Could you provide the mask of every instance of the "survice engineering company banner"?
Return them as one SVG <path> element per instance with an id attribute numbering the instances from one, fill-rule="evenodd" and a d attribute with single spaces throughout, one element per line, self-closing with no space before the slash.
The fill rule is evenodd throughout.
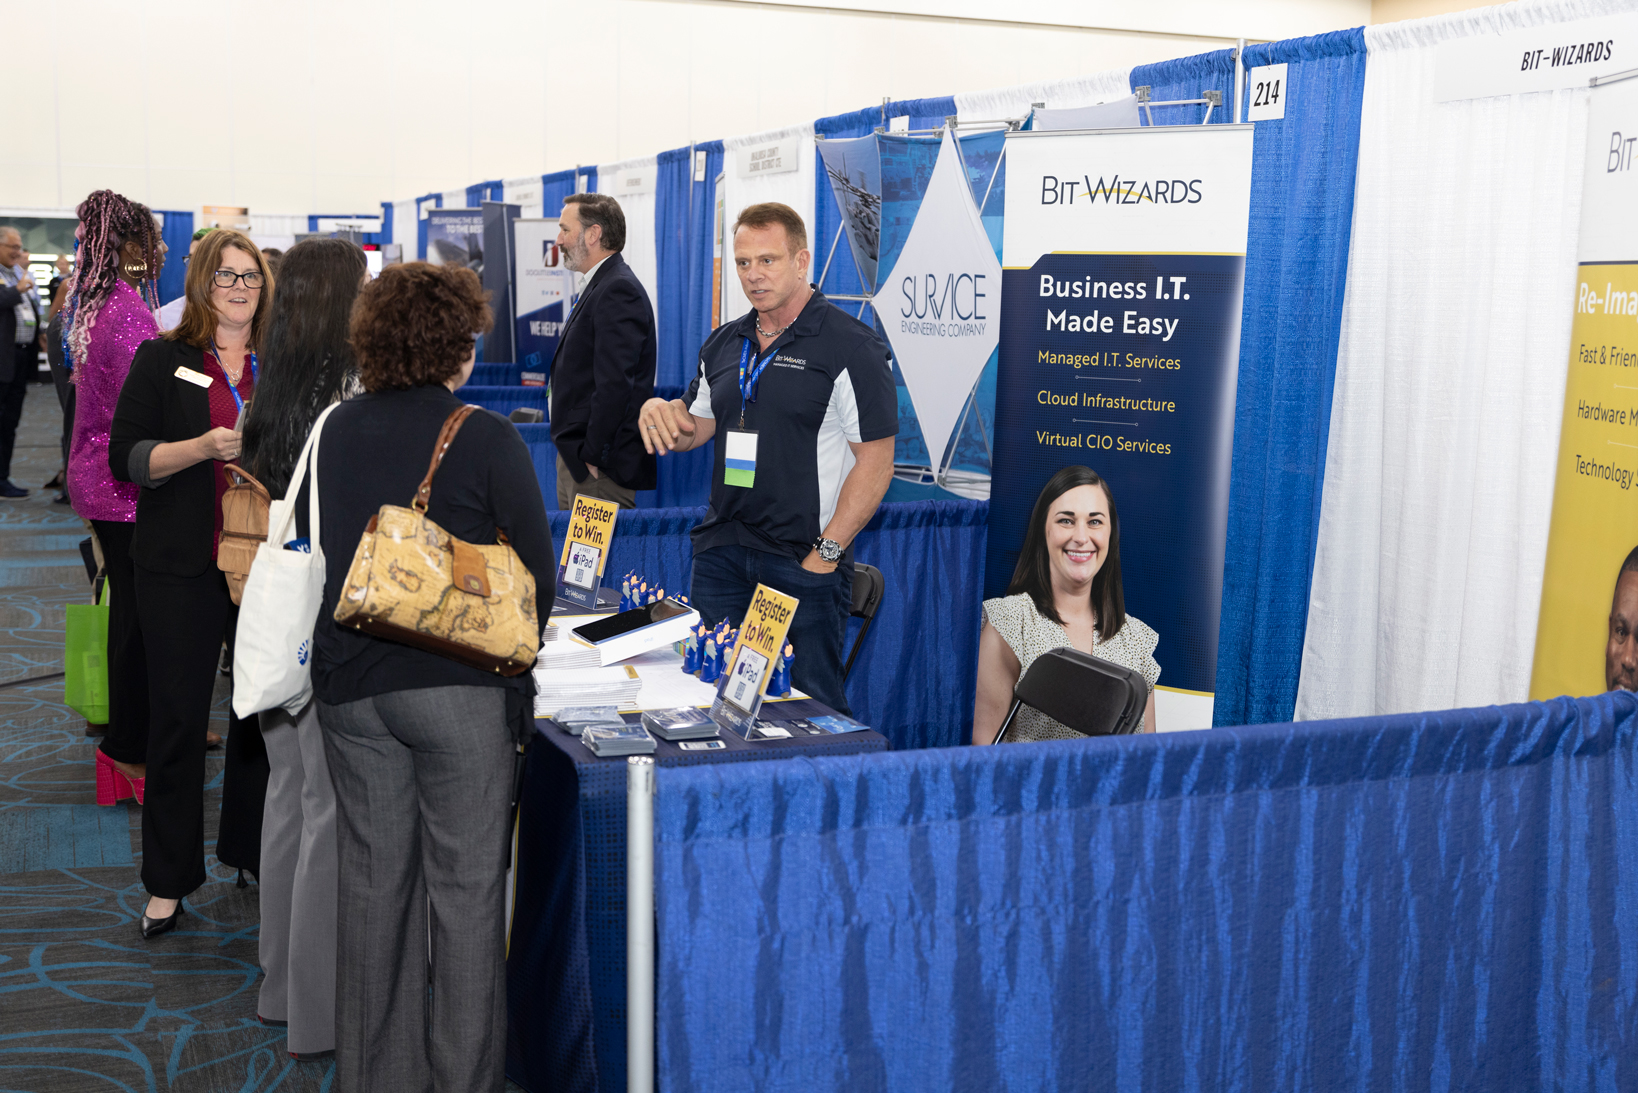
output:
<path id="1" fill-rule="evenodd" d="M 1576 285 L 1560 443 L 1529 698 L 1597 694 L 1614 688 L 1637 689 L 1635 650 L 1638 604 L 1638 566 L 1638 492 L 1633 479 L 1638 468 L 1638 208 L 1633 201 L 1638 184 L 1638 79 L 1593 87 L 1589 110 Z"/>
<path id="2" fill-rule="evenodd" d="M 1252 164 L 1252 125 L 1008 134 L 998 392 L 985 595 L 1005 595 L 1037 493 L 1064 465 L 1087 464 L 1108 482 L 1117 508 L 1126 609 L 1159 632 L 1157 718 L 1165 730 L 1211 726 Z"/>
<path id="3" fill-rule="evenodd" d="M 875 288 L 874 309 L 903 378 L 931 467 L 941 468 L 985 367 L 994 354 L 998 342 L 1001 272 L 997 252 L 981 219 L 968 176 L 968 162 L 948 128 L 937 142 L 880 136 L 882 187 L 879 281 Z M 997 134 L 969 139 L 967 151 L 978 151 L 981 140 L 994 145 L 994 151 L 977 173 L 987 184 L 1003 139 Z M 930 161 L 930 177 L 917 169 Z"/>
<path id="4" fill-rule="evenodd" d="M 543 373 L 549 369 L 573 302 L 576 276 L 562 264 L 561 253 L 556 243 L 558 219 L 520 219 L 514 222 L 515 261 L 514 290 L 516 294 L 514 344 L 517 361 L 524 372 Z"/>

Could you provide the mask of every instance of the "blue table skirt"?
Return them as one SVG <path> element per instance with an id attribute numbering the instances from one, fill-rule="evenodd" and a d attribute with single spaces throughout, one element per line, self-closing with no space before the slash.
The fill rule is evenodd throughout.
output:
<path id="1" fill-rule="evenodd" d="M 518 828 L 515 891 L 507 970 L 508 1003 L 507 1076 L 533 1093 L 584 1093 L 625 1089 L 625 860 L 627 763 L 624 758 L 599 758 L 550 721 L 537 721 L 537 735 L 529 750 Z M 886 750 L 888 741 L 874 732 L 749 743 L 724 730 L 725 752 L 687 752 L 661 740 L 653 758 L 663 767 L 729 763 L 823 755 L 838 756 Z M 833 711 L 813 700 L 796 700 L 765 708 L 772 719 L 819 716 Z"/>

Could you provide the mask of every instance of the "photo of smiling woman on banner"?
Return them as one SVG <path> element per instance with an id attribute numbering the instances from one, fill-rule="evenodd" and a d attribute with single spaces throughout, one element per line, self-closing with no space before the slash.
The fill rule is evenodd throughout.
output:
<path id="1" fill-rule="evenodd" d="M 1040 492 L 1026 527 L 1020 556 L 1006 596 L 984 601 L 972 744 L 991 744 L 1005 719 L 1017 683 L 1037 657 L 1055 648 L 1070 647 L 1141 673 L 1150 690 L 1137 732 L 1156 732 L 1154 688 L 1161 670 L 1153 655 L 1160 635 L 1125 610 L 1120 564 L 1119 518 L 1110 486 L 1090 467 L 1074 465 L 1060 469 Z M 1007 742 L 1085 738 L 1080 733 L 1029 707 L 1021 708 Z"/>

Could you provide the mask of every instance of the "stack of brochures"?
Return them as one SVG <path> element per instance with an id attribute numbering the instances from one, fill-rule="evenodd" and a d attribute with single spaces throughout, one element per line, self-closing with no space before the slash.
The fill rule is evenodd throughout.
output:
<path id="1" fill-rule="evenodd" d="M 548 717 L 565 706 L 610 705 L 635 708 L 641 681 L 634 669 L 626 667 L 610 667 L 537 670 L 534 674 L 536 684 L 535 713 L 536 717 Z"/>
<path id="2" fill-rule="evenodd" d="M 611 705 L 577 706 L 559 708 L 552 716 L 552 720 L 567 732 L 580 736 L 586 728 L 597 727 L 623 729 L 625 724 L 617 708 Z"/>
<path id="3" fill-rule="evenodd" d="M 566 640 L 560 641 L 543 642 L 534 666 L 538 681 L 542 672 L 557 669 L 584 668 L 596 668 L 602 666 L 598 649 L 576 642 Z"/>
<path id="4" fill-rule="evenodd" d="M 649 711 L 642 713 L 642 725 L 657 737 L 669 741 L 693 740 L 718 736 L 718 727 L 703 710 L 691 707 Z"/>
<path id="5" fill-rule="evenodd" d="M 581 734 L 581 742 L 600 757 L 619 756 L 654 753 L 656 746 L 655 739 L 640 725 L 622 724 L 618 726 L 588 726 Z"/>

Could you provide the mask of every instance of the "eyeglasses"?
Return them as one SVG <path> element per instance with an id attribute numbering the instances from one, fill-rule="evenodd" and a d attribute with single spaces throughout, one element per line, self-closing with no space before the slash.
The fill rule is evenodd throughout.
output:
<path id="1" fill-rule="evenodd" d="M 225 269 L 219 269 L 213 273 L 213 281 L 218 287 L 232 288 L 241 278 L 246 289 L 259 289 L 263 282 L 263 275 L 257 271 L 252 271 L 240 273 Z"/>

